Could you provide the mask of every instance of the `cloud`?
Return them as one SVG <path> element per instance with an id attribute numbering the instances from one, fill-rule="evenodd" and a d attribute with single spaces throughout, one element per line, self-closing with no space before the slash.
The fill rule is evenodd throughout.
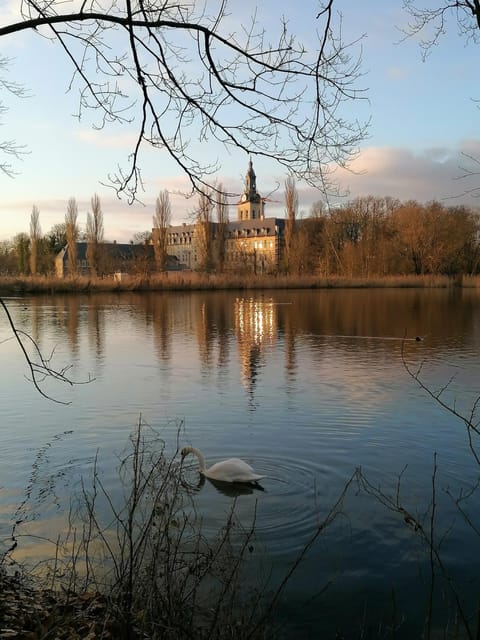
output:
<path id="1" fill-rule="evenodd" d="M 402 201 L 415 200 L 422 202 L 438 200 L 448 206 L 465 205 L 475 207 L 480 207 L 479 192 L 478 188 L 480 171 L 480 139 L 461 140 L 456 147 L 437 146 L 415 151 L 403 147 L 385 146 L 376 146 L 366 147 L 352 164 L 350 170 L 338 169 L 334 177 L 339 182 L 340 191 L 347 195 L 339 201 L 344 202 L 358 197 L 373 196 L 379 197 L 390 196 Z M 301 184 L 297 184 L 299 199 L 299 213 L 307 216 L 313 204 L 325 199 L 321 191 Z M 272 198 L 277 201 L 267 204 L 266 215 L 283 217 L 285 213 L 283 186 L 283 182 Z M 258 180 L 259 189 L 263 195 L 273 183 L 273 178 L 270 186 L 262 178 Z M 466 176 L 468 172 L 478 174 Z M 475 198 L 474 187 L 478 190 Z M 332 197 L 331 204 L 337 200 Z"/>
<path id="2" fill-rule="evenodd" d="M 399 147 L 371 147 L 364 149 L 351 166 L 351 172 L 342 169 L 336 173 L 341 186 L 349 191 L 351 197 L 370 195 L 381 196 L 387 195 L 404 200 L 414 199 L 423 202 L 435 199 L 441 200 L 458 199 L 457 204 L 479 205 L 469 192 L 472 183 L 461 179 L 462 171 L 461 167 L 465 165 L 465 158 L 461 153 L 467 153 L 480 158 L 480 140 L 464 140 L 457 148 L 436 147 L 415 151 Z"/>
<path id="3" fill-rule="evenodd" d="M 107 134 L 104 130 L 86 129 L 81 129 L 73 132 L 73 136 L 77 141 L 88 145 L 92 145 L 100 148 L 132 150 L 137 140 L 136 134 L 132 133 Z"/>
<path id="4" fill-rule="evenodd" d="M 101 188 L 97 189 L 101 204 L 104 221 L 105 238 L 109 241 L 129 242 L 136 233 L 150 230 L 155 209 L 155 201 L 160 190 L 166 189 L 169 193 L 172 209 L 172 225 L 190 221 L 198 197 L 186 198 L 181 194 L 188 191 L 189 182 L 185 176 L 178 175 L 159 179 L 150 187 L 143 202 L 130 205 L 123 199 L 119 199 L 112 189 Z M 33 204 L 37 206 L 40 212 L 40 222 L 44 235 L 55 225 L 64 222 L 68 198 L 52 198 L 44 197 L 13 199 L 9 200 L 5 198 L 0 201 L 0 240 L 12 239 L 19 232 L 29 233 L 30 218 Z M 76 196 L 79 228 L 85 230 L 87 212 L 91 210 L 90 196 Z"/>
<path id="5" fill-rule="evenodd" d="M 480 159 L 480 139 L 471 139 L 469 140 L 463 140 L 461 143 L 461 152 L 463 153 Z"/>
<path id="6" fill-rule="evenodd" d="M 99 194 L 101 203 L 104 220 L 105 238 L 109 240 L 116 240 L 120 242 L 128 242 L 136 232 L 152 229 L 153 206 L 129 205 L 108 192 Z M 0 202 L 0 239 L 9 239 L 20 232 L 29 233 L 30 218 L 32 207 L 32 201 L 28 200 L 16 201 L 4 201 Z M 36 198 L 35 203 L 40 213 L 40 222 L 43 234 L 48 233 L 52 226 L 64 222 L 67 201 L 62 199 L 46 199 Z M 87 214 L 91 209 L 89 198 L 76 198 L 79 213 L 78 222 L 81 230 L 85 229 Z"/>
<path id="7" fill-rule="evenodd" d="M 20 9 L 20 3 L 16 0 L 5 0 L 2 4 L 0 19 L 0 26 L 7 26 L 12 23 L 19 22 L 22 20 L 22 17 Z"/>
<path id="8" fill-rule="evenodd" d="M 480 173 L 480 138 L 463 139 L 454 147 L 438 146 L 416 151 L 401 147 L 389 146 L 371 146 L 364 149 L 352 165 L 352 171 L 338 170 L 336 176 L 342 190 L 348 190 L 347 200 L 370 195 L 379 197 L 390 196 L 405 201 L 413 199 L 423 203 L 436 199 L 450 206 L 464 204 L 477 207 L 480 201 L 470 190 L 478 185 L 478 175 L 462 178 L 468 171 Z M 126 201 L 118 199 L 112 190 L 102 187 L 97 190 L 104 214 L 105 238 L 127 243 L 137 232 L 151 229 L 156 197 L 163 188 L 169 192 L 172 208 L 172 224 L 179 224 L 190 220 L 197 201 L 196 195 L 187 199 L 181 194 L 189 192 L 190 185 L 186 176 L 162 174 L 162 169 L 157 165 L 157 174 L 149 177 L 144 204 L 128 205 Z M 42 229 L 45 234 L 55 224 L 63 222 L 68 198 L 49 198 L 47 194 L 28 198 L 23 193 L 20 199 L 4 197 L 0 203 L 0 239 L 7 239 L 22 231 L 28 233 L 32 204 L 38 205 Z M 266 208 L 266 216 L 285 217 L 283 176 L 275 174 L 268 166 L 259 162 L 256 171 L 259 192 L 265 196 L 273 192 Z M 308 215 L 312 204 L 323 199 L 321 191 L 298 183 L 297 187 L 299 198 L 299 214 Z M 226 174 L 220 178 L 226 190 L 235 193 L 243 188 L 244 167 L 240 167 L 237 177 Z M 80 224 L 84 227 L 87 213 L 90 209 L 90 194 L 77 194 Z M 229 212 L 231 220 L 237 219 L 236 200 L 233 196 Z"/>

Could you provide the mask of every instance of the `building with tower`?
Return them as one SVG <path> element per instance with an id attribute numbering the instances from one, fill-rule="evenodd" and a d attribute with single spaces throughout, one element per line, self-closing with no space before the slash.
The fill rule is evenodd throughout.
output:
<path id="1" fill-rule="evenodd" d="M 264 212 L 265 202 L 257 191 L 256 186 L 256 177 L 251 159 L 250 159 L 247 173 L 245 179 L 245 188 L 238 204 L 238 221 L 258 219 L 264 219 Z"/>
<path id="2" fill-rule="evenodd" d="M 279 269 L 284 243 L 285 220 L 281 218 L 265 218 L 265 199 L 257 192 L 256 177 L 251 158 L 245 178 L 245 187 L 237 206 L 237 221 L 229 221 L 223 225 L 216 222 L 177 225 L 167 227 L 167 253 L 176 259 L 185 268 L 196 270 L 201 268 L 206 236 L 208 236 L 210 244 L 212 271 L 217 270 L 219 262 L 218 256 L 222 256 L 222 270 L 239 272 L 274 273 Z M 153 228 L 152 237 L 154 243 L 158 232 Z"/>

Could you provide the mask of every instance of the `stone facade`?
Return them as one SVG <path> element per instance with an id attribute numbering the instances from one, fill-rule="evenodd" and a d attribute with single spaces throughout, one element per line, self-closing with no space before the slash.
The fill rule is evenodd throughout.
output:
<path id="1" fill-rule="evenodd" d="M 265 199 L 257 192 L 256 178 L 251 159 L 245 179 L 245 188 L 237 205 L 237 220 L 226 224 L 224 235 L 219 224 L 215 222 L 209 222 L 213 259 L 213 269 L 215 269 L 215 255 L 223 234 L 225 260 L 222 268 L 226 271 L 245 271 L 257 273 L 275 273 L 279 268 L 283 249 L 285 220 L 280 218 L 265 218 Z M 193 223 L 167 227 L 167 254 L 175 257 L 183 268 L 195 270 L 200 268 L 201 255 L 198 238 L 198 226 Z M 153 242 L 158 232 L 154 228 L 152 232 Z"/>

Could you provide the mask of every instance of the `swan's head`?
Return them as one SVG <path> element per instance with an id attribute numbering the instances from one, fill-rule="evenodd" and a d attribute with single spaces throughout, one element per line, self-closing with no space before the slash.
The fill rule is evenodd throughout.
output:
<path id="1" fill-rule="evenodd" d="M 181 455 L 182 461 L 190 452 L 191 454 L 191 448 L 189 447 L 183 447 L 181 450 Z"/>

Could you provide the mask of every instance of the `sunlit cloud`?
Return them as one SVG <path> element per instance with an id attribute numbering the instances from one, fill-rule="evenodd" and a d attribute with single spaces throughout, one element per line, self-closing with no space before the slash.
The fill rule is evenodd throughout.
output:
<path id="1" fill-rule="evenodd" d="M 127 242 L 131 240 L 135 233 L 151 229 L 152 225 L 153 205 L 148 206 L 139 204 L 129 205 L 115 196 L 112 191 L 112 195 L 100 193 L 100 198 L 104 221 L 105 239 L 111 241 Z M 30 218 L 33 204 L 31 200 L 2 202 L 0 208 L 0 220 L 2 231 L 2 239 L 8 239 L 20 232 L 29 233 Z M 67 205 L 67 201 L 50 199 L 36 199 L 34 204 L 38 207 L 40 214 L 40 223 L 44 234 L 48 233 L 53 226 L 64 222 Z M 90 198 L 77 198 L 78 214 L 78 223 L 81 231 L 85 230 L 87 214 L 91 209 Z"/>
<path id="2" fill-rule="evenodd" d="M 2 3 L 0 18 L 0 26 L 5 26 L 22 20 L 20 9 L 21 3 L 17 0 L 4 0 Z"/>
<path id="3" fill-rule="evenodd" d="M 480 200 L 474 198 L 471 190 L 479 181 L 474 177 L 462 178 L 467 172 L 480 171 L 480 139 L 463 139 L 456 147 L 438 146 L 418 151 L 392 146 L 373 146 L 365 148 L 353 163 L 350 171 L 340 170 L 335 173 L 341 187 L 347 194 L 341 202 L 370 195 L 379 197 L 390 196 L 405 201 L 413 199 L 423 203 L 436 199 L 448 205 L 465 204 L 478 207 Z M 150 230 L 155 209 L 155 201 L 160 191 L 165 189 L 169 192 L 172 208 L 172 225 L 193 221 L 198 196 L 186 198 L 191 186 L 187 177 L 181 174 L 169 175 L 157 164 L 157 173 L 149 178 L 147 191 L 138 195 L 142 202 L 130 205 L 123 199 L 118 198 L 114 190 L 100 186 L 96 189 L 101 201 L 106 239 L 127 242 L 137 233 Z M 68 196 L 64 199 L 52 199 L 45 195 L 41 197 L 4 198 L 0 203 L 1 239 L 11 238 L 20 231 L 28 233 L 33 203 L 39 208 L 42 230 L 46 234 L 53 225 L 64 222 Z M 278 175 L 254 162 L 259 193 L 269 197 L 265 212 L 267 217 L 285 217 L 284 190 L 284 176 Z M 312 204 L 325 199 L 320 190 L 298 183 L 299 215 L 309 215 Z M 217 178 L 231 194 L 240 193 L 243 188 L 243 177 L 247 168 L 247 161 L 243 167 L 239 165 L 238 172 L 229 170 Z M 80 227 L 85 228 L 91 193 L 77 194 Z M 231 195 L 228 217 L 233 220 L 237 218 L 236 197 Z"/>
<path id="4" fill-rule="evenodd" d="M 342 170 L 337 173 L 342 186 L 349 191 L 351 197 L 371 195 L 380 196 L 388 195 L 403 200 L 413 199 L 423 202 L 435 199 L 442 200 L 458 197 L 460 203 L 478 205 L 468 192 L 470 187 L 467 181 L 462 183 L 460 177 L 462 173 L 461 167 L 464 162 L 462 151 L 480 155 L 480 140 L 463 141 L 457 148 L 434 147 L 417 152 L 408 149 L 396 147 L 367 147 L 352 164 L 350 172 Z"/>
<path id="5" fill-rule="evenodd" d="M 75 140 L 83 144 L 95 146 L 99 148 L 118 149 L 128 150 L 133 148 L 137 140 L 135 133 L 131 132 L 111 134 L 102 130 L 88 129 L 81 129 L 73 132 L 73 136 Z"/>
<path id="6" fill-rule="evenodd" d="M 461 143 L 461 151 L 465 154 L 467 154 L 480 159 L 480 139 L 472 139 L 468 140 L 463 140 Z"/>

